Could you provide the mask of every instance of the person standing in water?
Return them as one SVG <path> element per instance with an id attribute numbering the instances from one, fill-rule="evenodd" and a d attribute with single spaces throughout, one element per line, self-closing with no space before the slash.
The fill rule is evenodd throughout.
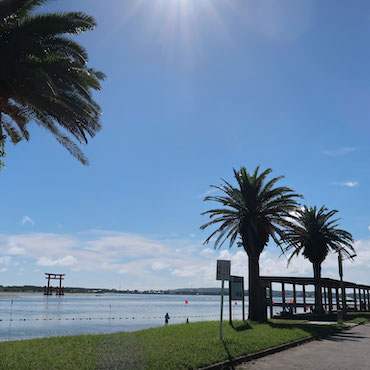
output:
<path id="1" fill-rule="evenodd" d="M 165 318 L 165 325 L 169 325 L 168 324 L 170 317 L 168 313 L 166 313 Z"/>

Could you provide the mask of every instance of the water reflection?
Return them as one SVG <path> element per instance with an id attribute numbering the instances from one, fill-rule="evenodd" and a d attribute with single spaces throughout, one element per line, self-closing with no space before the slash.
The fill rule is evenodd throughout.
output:
<path id="1" fill-rule="evenodd" d="M 163 325 L 165 312 L 169 312 L 170 318 L 170 324 L 185 322 L 188 316 L 190 321 L 213 320 L 219 320 L 220 300 L 219 296 L 148 295 L 120 294 L 74 294 L 62 296 L 45 296 L 41 294 L 20 294 L 10 298 L 0 298 L 0 341 L 15 339 L 95 333 L 111 333 L 121 331 L 130 331 Z M 233 316 L 241 318 L 241 305 L 234 309 Z M 227 311 L 227 300 L 225 300 L 225 321 Z M 13 298 L 13 305 L 10 304 Z"/>

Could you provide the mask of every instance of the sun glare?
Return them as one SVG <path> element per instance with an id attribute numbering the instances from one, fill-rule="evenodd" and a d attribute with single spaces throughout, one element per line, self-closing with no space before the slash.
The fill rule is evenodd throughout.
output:
<path id="1" fill-rule="evenodd" d="M 188 56 L 196 55 L 201 53 L 203 37 L 211 26 L 214 32 L 221 32 L 225 29 L 221 17 L 222 12 L 221 5 L 223 6 L 226 2 L 207 0 L 136 0 L 133 4 L 128 15 L 126 15 L 126 19 L 141 19 L 145 18 L 145 25 L 147 33 L 152 41 L 160 44 L 161 50 L 169 56 L 179 52 Z"/>

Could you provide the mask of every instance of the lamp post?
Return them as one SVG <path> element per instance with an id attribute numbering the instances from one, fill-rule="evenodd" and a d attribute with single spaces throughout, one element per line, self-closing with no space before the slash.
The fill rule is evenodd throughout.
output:
<path id="1" fill-rule="evenodd" d="M 352 259 L 358 255 L 355 254 L 350 256 L 346 258 L 343 258 L 342 252 L 341 248 L 338 252 L 338 263 L 340 280 L 341 284 L 342 302 L 342 311 L 344 315 L 346 311 L 346 307 L 345 288 L 343 278 L 343 260 Z M 338 302 L 337 301 L 337 306 L 338 306 Z M 337 308 L 338 311 L 338 307 Z"/>

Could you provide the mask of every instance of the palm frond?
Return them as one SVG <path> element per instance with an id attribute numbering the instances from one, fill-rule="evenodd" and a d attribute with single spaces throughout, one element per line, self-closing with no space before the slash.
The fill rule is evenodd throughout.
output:
<path id="1" fill-rule="evenodd" d="M 1 0 L 0 5 L 0 47 L 2 54 L 0 61 L 0 114 L 7 115 L 13 122 L 8 121 L 2 130 L 15 142 L 24 137 L 28 139 L 27 123 L 32 121 L 49 130 L 64 147 L 84 164 L 89 163 L 75 142 L 84 144 L 101 129 L 101 109 L 94 99 L 92 91 L 101 89 L 101 82 L 106 78 L 103 73 L 87 66 L 88 56 L 85 48 L 67 36 L 93 29 L 97 25 L 94 18 L 82 12 L 72 12 L 41 14 L 33 14 L 33 10 L 48 0 Z"/>
<path id="2" fill-rule="evenodd" d="M 283 177 L 274 178 L 265 184 L 266 177 L 272 172 L 271 168 L 261 172 L 258 166 L 251 175 L 243 166 L 239 171 L 234 169 L 234 176 L 237 183 L 237 188 L 223 178 L 221 186 L 211 186 L 224 194 L 207 196 L 204 200 L 220 203 L 223 208 L 216 208 L 203 212 L 202 215 L 208 215 L 210 221 L 201 226 L 202 230 L 214 225 L 218 225 L 217 229 L 206 239 L 205 243 L 209 243 L 217 235 L 215 242 L 215 247 L 221 247 L 227 239 L 230 239 L 229 248 L 234 244 L 238 236 L 241 238 L 243 247 L 248 253 L 254 250 L 260 253 L 267 244 L 270 236 L 280 246 L 285 227 L 289 222 L 287 218 L 290 212 L 297 209 L 298 205 L 295 199 L 300 196 L 288 187 L 273 187 Z"/>
<path id="3" fill-rule="evenodd" d="M 301 253 L 305 257 L 309 259 L 311 263 L 317 263 L 321 264 L 325 259 L 329 251 L 336 252 L 340 251 L 349 256 L 350 256 L 350 251 L 354 252 L 353 241 L 352 235 L 348 232 L 338 228 L 338 219 L 330 220 L 338 211 L 334 210 L 329 211 L 324 205 L 318 211 L 317 207 L 310 207 L 304 206 L 304 209 L 298 211 L 294 222 L 287 227 L 287 232 L 282 238 L 287 245 L 285 252 L 294 250 L 289 260 L 290 262 L 293 256 L 297 256 Z"/>
<path id="4" fill-rule="evenodd" d="M 29 13 L 37 7 L 45 3 L 50 0 L 0 0 L 0 24 L 4 23 L 7 21 L 13 21 L 28 15 Z"/>

